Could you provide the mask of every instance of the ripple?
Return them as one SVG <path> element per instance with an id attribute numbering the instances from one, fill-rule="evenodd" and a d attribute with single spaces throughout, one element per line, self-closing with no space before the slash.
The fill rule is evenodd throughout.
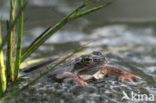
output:
<path id="1" fill-rule="evenodd" d="M 84 33 L 74 32 L 69 32 L 63 31 L 65 32 L 58 32 L 50 38 L 48 39 L 46 43 L 64 43 L 74 41 L 86 40 L 84 39 L 88 38 L 87 35 L 83 34 Z"/>
<path id="2" fill-rule="evenodd" d="M 137 30 L 136 31 L 132 31 L 128 26 L 124 25 L 115 25 L 113 26 L 109 26 L 103 27 L 93 30 L 92 35 L 91 33 L 92 37 L 97 38 L 101 38 L 101 39 L 93 43 L 92 42 L 92 46 L 106 45 L 107 44 L 109 46 L 120 46 L 125 45 L 129 46 L 140 45 L 156 45 L 156 38 L 150 35 L 154 32 L 152 30 L 148 28 L 144 30 L 141 31 L 145 33 L 143 34 L 139 34 Z M 103 40 L 102 38 L 103 36 Z"/>

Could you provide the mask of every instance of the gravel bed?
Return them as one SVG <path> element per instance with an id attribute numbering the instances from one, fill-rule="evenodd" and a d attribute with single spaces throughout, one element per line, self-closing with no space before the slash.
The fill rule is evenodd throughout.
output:
<path id="1" fill-rule="evenodd" d="M 62 83 L 58 83 L 53 81 L 47 80 L 45 79 L 47 78 L 42 79 L 25 90 L 18 96 L 8 101 L 8 103 L 112 103 L 121 102 L 121 99 L 123 95 L 122 93 L 123 89 L 125 91 L 130 91 L 131 87 L 132 86 L 127 84 L 129 83 L 121 83 L 117 82 L 115 77 L 109 77 L 99 80 L 94 80 L 88 81 L 89 86 L 84 86 L 76 84 L 71 80 L 67 80 Z M 19 86 L 20 87 L 24 85 L 25 85 L 25 83 L 31 81 L 28 79 L 26 79 L 20 83 Z"/>

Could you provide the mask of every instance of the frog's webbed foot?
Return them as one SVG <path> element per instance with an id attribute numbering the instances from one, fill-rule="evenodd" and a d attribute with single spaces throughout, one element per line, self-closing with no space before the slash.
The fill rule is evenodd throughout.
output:
<path id="1" fill-rule="evenodd" d="M 71 72 L 65 72 L 61 74 L 58 74 L 56 78 L 58 79 L 62 79 L 63 80 L 69 78 L 73 80 L 75 82 L 84 86 L 87 86 L 88 85 L 87 82 L 86 82 L 82 80 L 75 74 Z"/>
<path id="2" fill-rule="evenodd" d="M 135 75 L 127 72 L 122 73 L 124 74 L 119 75 L 118 81 L 123 82 L 125 81 L 123 80 L 129 80 L 131 83 L 136 84 L 133 80 L 133 78 L 141 79 L 141 77 Z"/>
<path id="3" fill-rule="evenodd" d="M 118 75 L 119 77 L 119 79 L 117 79 L 121 82 L 124 82 L 124 80 L 128 80 L 132 83 L 135 84 L 135 81 L 134 83 L 133 78 L 139 79 L 143 79 L 142 78 L 131 73 L 129 73 L 121 69 L 121 67 L 110 65 L 106 65 L 104 71 L 105 74 L 112 75 Z"/>

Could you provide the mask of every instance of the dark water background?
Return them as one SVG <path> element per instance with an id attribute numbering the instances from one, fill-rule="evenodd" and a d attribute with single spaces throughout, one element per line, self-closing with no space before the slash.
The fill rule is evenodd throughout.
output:
<path id="1" fill-rule="evenodd" d="M 90 14 L 86 16 L 67 24 L 67 25 L 60 30 L 45 43 L 36 52 L 31 55 L 30 59 L 32 58 L 47 57 L 55 55 L 67 53 L 79 47 L 83 44 L 88 40 L 92 38 L 102 38 L 90 44 L 84 51 L 90 52 L 94 50 L 102 51 L 112 62 L 116 63 L 125 67 L 129 71 L 142 77 L 144 79 L 138 85 L 140 91 L 155 95 L 155 102 L 156 100 L 156 22 L 156 6 L 155 8 L 156 0 L 120 0 L 110 6 L 106 8 Z M 55 24 L 63 17 L 69 13 L 80 4 L 82 0 L 30 0 L 30 1 L 24 12 L 24 39 L 23 43 L 24 49 L 42 32 L 48 27 Z M 9 3 L 5 0 L 0 0 L 0 15 L 3 21 L 3 29 L 6 29 L 4 24 L 5 20 L 9 18 Z M 2 34 L 5 34 L 4 30 Z"/>

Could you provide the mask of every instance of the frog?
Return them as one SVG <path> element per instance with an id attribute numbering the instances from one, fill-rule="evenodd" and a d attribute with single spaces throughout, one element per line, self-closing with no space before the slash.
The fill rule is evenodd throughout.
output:
<path id="1" fill-rule="evenodd" d="M 54 79 L 55 80 L 59 82 L 62 82 L 67 79 L 71 79 L 74 82 L 84 86 L 88 86 L 87 80 L 95 79 L 98 80 L 104 78 L 104 76 L 108 75 L 112 76 L 116 76 L 118 77 L 118 81 L 123 83 L 126 80 L 130 81 L 132 84 L 136 84 L 133 79 L 142 79 L 141 77 L 126 71 L 123 67 L 117 65 L 111 64 L 109 62 L 106 58 L 101 52 L 97 51 L 93 51 L 92 53 L 79 56 L 72 56 L 72 57 L 68 59 L 63 63 L 59 66 L 48 73 L 48 78 Z M 47 64 L 45 61 L 41 63 L 38 65 Z M 50 63 L 50 61 L 47 62 Z M 36 64 L 35 67 L 37 67 Z"/>

